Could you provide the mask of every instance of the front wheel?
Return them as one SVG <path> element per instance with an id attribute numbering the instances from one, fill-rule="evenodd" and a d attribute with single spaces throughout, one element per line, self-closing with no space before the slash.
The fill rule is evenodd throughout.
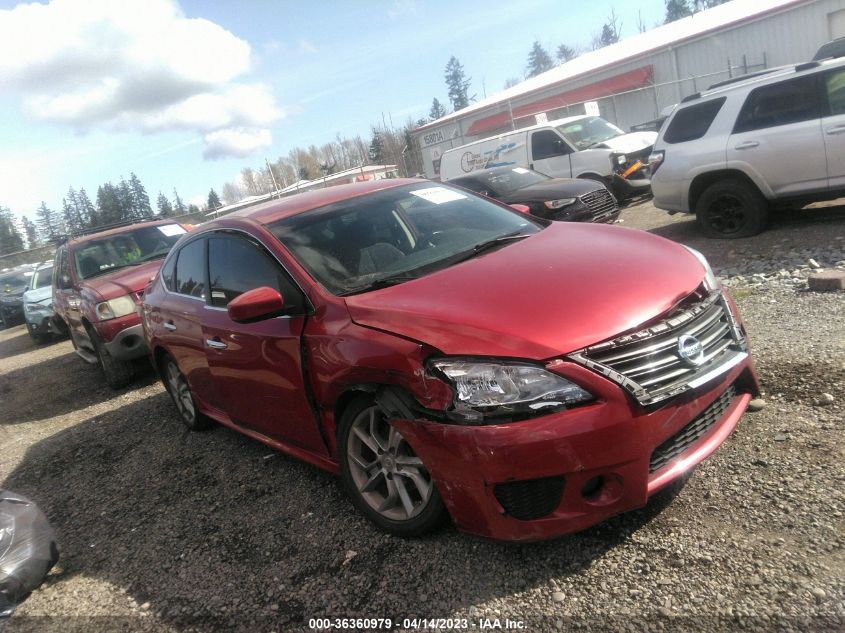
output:
<path id="1" fill-rule="evenodd" d="M 711 184 L 701 195 L 696 206 L 696 222 L 699 229 L 706 237 L 717 239 L 732 239 L 749 237 L 757 234 L 765 229 L 768 219 L 768 204 L 764 197 L 750 184 L 740 180 L 729 179 Z"/>
<path id="2" fill-rule="evenodd" d="M 134 378 L 136 374 L 136 369 L 134 364 L 130 362 L 117 360 L 110 355 L 102 340 L 92 327 L 88 327 L 88 333 L 93 345 L 107 384 L 113 389 L 118 389 L 127 386 Z"/>
<path id="3" fill-rule="evenodd" d="M 380 528 L 395 535 L 407 537 L 418 536 L 430 531 L 439 525 L 446 516 L 445 507 L 427 469 L 400 432 L 389 423 L 380 408 L 370 399 L 362 397 L 348 406 L 340 421 L 338 451 L 343 483 L 355 507 Z"/>

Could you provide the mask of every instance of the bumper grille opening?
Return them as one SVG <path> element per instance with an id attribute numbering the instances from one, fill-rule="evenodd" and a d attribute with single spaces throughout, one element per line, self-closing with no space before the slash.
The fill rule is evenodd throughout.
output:
<path id="1" fill-rule="evenodd" d="M 737 388 L 732 385 L 724 392 L 710 405 L 695 418 L 674 435 L 665 441 L 655 449 L 650 458 L 649 473 L 653 473 L 661 469 L 687 450 L 711 428 L 722 416 L 737 395 Z"/>
<path id="2" fill-rule="evenodd" d="M 531 520 L 543 517 L 554 511 L 560 503 L 564 486 L 564 477 L 560 476 L 540 479 L 502 483 L 494 486 L 494 495 L 509 516 L 521 520 Z"/>
<path id="3" fill-rule="evenodd" d="M 614 215 L 618 212 L 618 206 L 616 201 L 612 194 L 604 187 L 580 196 L 581 202 L 589 208 L 592 215 L 591 222 L 603 222 Z"/>

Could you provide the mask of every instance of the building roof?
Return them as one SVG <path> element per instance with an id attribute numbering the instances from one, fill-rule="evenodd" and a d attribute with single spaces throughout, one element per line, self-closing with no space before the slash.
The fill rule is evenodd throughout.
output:
<path id="1" fill-rule="evenodd" d="M 746 23 L 775 12 L 805 3 L 812 0 L 734 0 L 693 15 L 626 38 L 615 44 L 583 54 L 572 60 L 462 109 L 415 129 L 416 133 L 478 112 L 506 101 L 521 98 L 563 82 L 578 79 L 624 61 L 631 61 L 663 49 L 710 33 Z"/>

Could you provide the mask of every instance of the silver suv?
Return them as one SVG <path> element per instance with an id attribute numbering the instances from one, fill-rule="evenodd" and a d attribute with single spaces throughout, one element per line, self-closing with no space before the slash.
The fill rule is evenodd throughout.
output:
<path id="1" fill-rule="evenodd" d="M 765 228 L 770 206 L 806 203 L 845 196 L 845 57 L 778 68 L 716 84 L 703 93 L 691 95 L 683 100 L 663 126 L 650 159 L 654 205 L 672 212 L 696 213 L 698 228 L 710 238 L 737 238 L 755 235 Z"/>

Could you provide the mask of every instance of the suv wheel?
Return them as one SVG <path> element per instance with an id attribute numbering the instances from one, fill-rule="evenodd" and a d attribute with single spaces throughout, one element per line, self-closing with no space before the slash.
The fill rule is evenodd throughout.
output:
<path id="1" fill-rule="evenodd" d="M 212 426 L 212 421 L 198 410 L 194 400 L 187 380 L 172 357 L 166 355 L 161 362 L 161 370 L 162 380 L 167 391 L 170 395 L 179 413 L 181 419 L 187 428 L 193 431 L 206 430 Z"/>
<path id="2" fill-rule="evenodd" d="M 340 421 L 338 454 L 343 483 L 355 507 L 381 529 L 399 536 L 418 536 L 430 531 L 440 524 L 446 514 L 442 500 L 425 466 L 399 431 L 389 424 L 380 408 L 370 398 L 362 397 L 352 402 L 343 413 Z"/>
<path id="3" fill-rule="evenodd" d="M 740 180 L 730 179 L 711 184 L 701 195 L 696 206 L 696 222 L 699 229 L 706 237 L 728 239 L 749 237 L 757 234 L 765 229 L 768 218 L 768 204 L 764 197 L 751 185 Z"/>
<path id="4" fill-rule="evenodd" d="M 117 389 L 127 385 L 134 379 L 136 372 L 135 365 L 128 361 L 122 361 L 114 359 L 109 353 L 100 337 L 92 327 L 88 327 L 87 331 L 94 347 L 107 384 L 113 389 Z"/>

